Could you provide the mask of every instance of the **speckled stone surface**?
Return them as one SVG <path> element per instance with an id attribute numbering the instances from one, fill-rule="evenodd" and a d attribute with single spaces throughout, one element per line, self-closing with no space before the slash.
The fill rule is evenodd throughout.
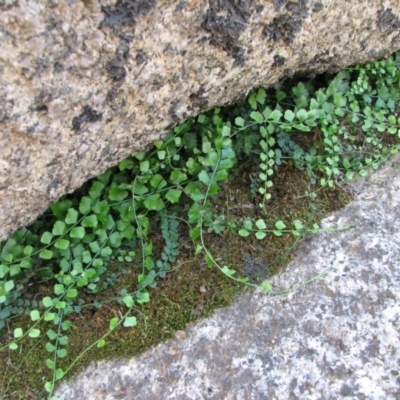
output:
<path id="1" fill-rule="evenodd" d="M 229 307 L 218 311 L 210 318 L 188 326 L 186 332 L 179 332 L 176 339 L 157 346 L 138 358 L 95 363 L 73 381 L 61 383 L 57 394 L 60 400 L 141 399 L 153 400 L 168 399 L 190 400 L 211 399 L 237 400 L 280 399 L 355 399 L 394 400 L 400 398 L 400 158 L 398 155 L 380 170 L 354 186 L 355 200 L 346 208 L 323 221 L 324 228 L 352 225 L 353 229 L 332 233 L 324 232 L 304 240 L 293 262 L 288 265 L 282 274 L 273 279 L 275 290 L 285 290 L 330 269 L 324 277 L 289 294 L 274 296 L 254 292 L 245 294 Z"/>
<path id="2" fill-rule="evenodd" d="M 336 71 L 350 64 L 384 57 L 400 48 L 400 5 L 398 0 L 268 0 L 156 0 L 0 0 L 0 241 L 6 238 L 17 228 L 30 223 L 52 203 L 65 193 L 71 192 L 83 183 L 158 139 L 179 122 L 203 111 L 232 102 L 246 95 L 252 87 L 268 87 L 297 72 L 310 75 L 327 70 Z"/>

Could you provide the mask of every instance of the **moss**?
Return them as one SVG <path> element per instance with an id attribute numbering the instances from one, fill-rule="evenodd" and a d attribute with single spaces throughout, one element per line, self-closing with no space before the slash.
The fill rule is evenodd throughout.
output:
<path id="1" fill-rule="evenodd" d="M 229 305 L 246 287 L 226 277 L 216 269 L 207 267 L 202 256 L 194 256 L 192 247 L 187 244 L 187 229 L 182 225 L 180 254 L 172 272 L 158 282 L 157 287 L 150 292 L 151 301 L 135 311 L 138 323 L 134 328 L 117 328 L 106 340 L 106 345 L 99 349 L 95 347 L 80 358 L 66 378 L 71 378 L 93 361 L 113 358 L 134 357 L 151 347 L 173 336 L 175 331 L 184 329 L 187 324 L 211 314 L 215 309 Z M 289 163 L 282 166 L 274 177 L 274 185 L 271 189 L 272 197 L 263 211 L 258 206 L 259 199 L 253 200 L 249 190 L 249 168 L 241 168 L 234 172 L 213 201 L 214 212 L 226 215 L 228 219 L 240 221 L 241 218 L 261 216 L 271 225 L 280 218 L 289 225 L 295 219 L 307 221 L 311 224 L 348 203 L 351 199 L 349 194 L 337 188 L 326 188 L 321 191 L 315 203 L 303 195 L 309 184 L 309 180 L 305 173 L 296 169 Z M 245 272 L 256 282 L 277 272 L 290 261 L 300 241 L 290 234 L 279 237 L 272 235 L 261 241 L 251 237 L 243 238 L 234 233 L 226 232 L 220 235 L 210 234 L 205 236 L 206 244 L 217 261 L 236 270 L 239 275 Z M 114 277 L 107 289 L 99 294 L 84 297 L 86 304 L 80 314 L 73 314 L 69 317 L 73 324 L 69 336 L 68 357 L 59 360 L 60 366 L 65 369 L 91 344 L 108 331 L 110 317 L 122 315 L 126 309 L 115 300 L 123 289 L 134 291 L 138 273 L 138 261 L 130 263 L 110 265 L 104 279 Z M 43 383 L 50 378 L 50 371 L 43 362 L 49 355 L 45 349 L 45 340 L 37 341 L 28 338 L 21 346 L 22 353 L 5 351 L 1 360 L 1 367 L 3 372 L 2 397 L 13 399 L 45 398 Z M 9 335 L 13 330 L 13 326 L 29 325 L 29 317 L 9 323 Z M 88 304 L 97 301 L 103 305 L 100 309 Z M 45 331 L 52 326 L 43 324 L 39 328 Z M 41 287 L 42 293 L 52 288 Z M 9 341 L 7 334 L 2 340 Z M 253 266 L 253 274 L 248 273 Z"/>

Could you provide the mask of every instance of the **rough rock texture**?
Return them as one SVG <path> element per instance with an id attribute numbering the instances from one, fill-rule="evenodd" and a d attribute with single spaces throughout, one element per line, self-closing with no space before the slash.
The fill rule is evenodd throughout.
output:
<path id="1" fill-rule="evenodd" d="M 0 0 L 0 240 L 5 239 L 18 227 L 29 224 L 52 202 L 108 168 L 162 136 L 177 123 L 204 110 L 231 102 L 245 95 L 253 87 L 271 85 L 297 72 L 309 75 L 327 70 L 334 71 L 350 64 L 386 56 L 400 48 L 400 3 L 396 0 L 368 0 L 358 1 L 336 0 L 199 0 L 193 1 L 165 0 Z"/>
<path id="2" fill-rule="evenodd" d="M 355 399 L 394 400 L 400 398 L 400 159 L 398 155 L 391 163 L 358 185 L 356 199 L 348 207 L 322 222 L 324 227 L 354 225 L 350 230 L 333 233 L 321 233 L 304 241 L 295 259 L 282 274 L 273 280 L 274 288 L 284 290 L 331 269 L 324 277 L 289 294 L 272 296 L 261 293 L 248 293 L 239 298 L 232 306 L 218 311 L 210 318 L 188 326 L 186 333 L 179 332 L 176 339 L 155 347 L 141 356 L 133 359 L 95 363 L 73 381 L 62 383 L 57 394 L 60 400 L 137 399 L 160 400 L 241 399 Z"/>

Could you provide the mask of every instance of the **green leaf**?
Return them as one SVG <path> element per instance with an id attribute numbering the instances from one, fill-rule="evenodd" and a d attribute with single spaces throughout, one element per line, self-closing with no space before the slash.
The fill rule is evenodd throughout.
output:
<path id="1" fill-rule="evenodd" d="M 88 264 L 92 261 L 92 257 L 90 252 L 88 251 L 84 251 L 82 254 L 82 261 L 87 264 Z"/>
<path id="2" fill-rule="evenodd" d="M 92 214 L 92 215 L 87 216 L 83 218 L 82 222 L 82 226 L 85 227 L 89 227 L 93 228 L 97 227 L 98 223 L 98 221 L 96 215 Z"/>
<path id="3" fill-rule="evenodd" d="M 251 220 L 247 220 L 243 222 L 243 227 L 247 230 L 251 230 L 253 229 L 252 222 Z"/>
<path id="4" fill-rule="evenodd" d="M 238 232 L 240 236 L 245 237 L 249 236 L 249 231 L 248 231 L 245 229 L 240 229 Z"/>
<path id="5" fill-rule="evenodd" d="M 101 195 L 104 188 L 104 184 L 98 180 L 94 181 L 89 191 L 89 195 L 92 200 L 97 200 Z"/>
<path id="6" fill-rule="evenodd" d="M 276 95 L 277 102 L 281 102 L 280 101 L 286 98 L 286 93 L 282 91 L 278 91 L 276 94 Z"/>
<path id="7" fill-rule="evenodd" d="M 55 340 L 58 336 L 56 332 L 51 329 L 49 329 L 46 333 L 49 339 L 51 340 Z"/>
<path id="8" fill-rule="evenodd" d="M 14 338 L 19 338 L 23 336 L 23 332 L 22 328 L 16 328 L 14 331 Z"/>
<path id="9" fill-rule="evenodd" d="M 67 346 L 68 342 L 68 336 L 63 336 L 58 339 L 59 344 L 63 346 Z"/>
<path id="10" fill-rule="evenodd" d="M 266 225 L 264 220 L 262 219 L 258 219 L 255 224 L 256 224 L 257 228 L 261 230 L 263 230 L 267 229 L 267 225 Z"/>
<path id="11" fill-rule="evenodd" d="M 212 257 L 208 254 L 206 253 L 204 257 L 205 260 L 208 267 L 211 268 L 214 266 L 214 261 Z"/>
<path id="12" fill-rule="evenodd" d="M 63 277 L 63 283 L 65 286 L 69 286 L 73 284 L 74 284 L 74 278 L 70 275 L 68 275 Z"/>
<path id="13" fill-rule="evenodd" d="M 100 249 L 100 245 L 99 245 L 98 241 L 94 241 L 89 244 L 89 246 L 90 248 L 93 253 L 97 253 Z"/>
<path id="14" fill-rule="evenodd" d="M 252 93 L 249 98 L 248 100 L 249 104 L 253 110 L 257 109 L 257 102 L 255 93 Z"/>
<path id="15" fill-rule="evenodd" d="M 177 184 L 187 180 L 187 175 L 180 170 L 178 169 L 174 169 L 176 170 L 173 170 L 170 176 L 170 179 L 172 183 Z"/>
<path id="16" fill-rule="evenodd" d="M 272 134 L 275 130 L 275 126 L 271 120 L 270 117 L 272 113 L 271 109 L 268 107 L 266 107 L 263 112 L 263 115 L 266 120 L 268 120 L 269 118 L 270 121 L 267 126 L 267 128 L 264 127 L 266 126 L 260 126 L 259 128 L 261 133 L 263 137 L 267 137 L 269 135 L 267 134 Z"/>
<path id="17" fill-rule="evenodd" d="M 305 121 L 307 119 L 308 115 L 307 111 L 303 109 L 299 109 L 296 113 L 296 116 L 299 120 L 301 122 Z"/>
<path id="18" fill-rule="evenodd" d="M 272 290 L 272 287 L 271 283 L 267 281 L 263 281 L 261 286 L 264 291 L 268 293 L 269 292 Z"/>
<path id="19" fill-rule="evenodd" d="M 145 173 L 149 171 L 149 167 L 150 165 L 148 160 L 146 160 L 141 162 L 140 163 L 140 171 L 143 173 Z"/>
<path id="20" fill-rule="evenodd" d="M 77 287 L 82 287 L 87 286 L 89 282 L 88 281 L 86 278 L 79 278 L 77 281 Z"/>
<path id="21" fill-rule="evenodd" d="M 240 127 L 244 127 L 245 121 L 242 117 L 237 117 L 235 120 L 235 124 Z"/>
<path id="22" fill-rule="evenodd" d="M 126 169 L 132 169 L 134 165 L 134 163 L 131 159 L 127 159 L 123 161 L 119 164 L 119 167 L 120 171 L 124 171 Z"/>
<path id="23" fill-rule="evenodd" d="M 227 267 L 228 266 L 225 266 L 221 268 L 221 270 L 224 274 L 228 276 L 232 276 L 234 275 L 236 271 Z"/>
<path id="24" fill-rule="evenodd" d="M 30 313 L 30 317 L 32 321 L 38 321 L 40 318 L 40 314 L 38 310 L 32 310 Z"/>
<path id="25" fill-rule="evenodd" d="M 259 104 L 264 104 L 266 98 L 266 94 L 265 89 L 261 88 L 257 90 L 256 99 Z"/>
<path id="26" fill-rule="evenodd" d="M 69 207 L 67 215 L 65 219 L 65 223 L 70 225 L 76 223 L 78 218 L 78 212 L 74 209 Z"/>
<path id="27" fill-rule="evenodd" d="M 56 347 L 52 344 L 53 343 L 47 342 L 45 346 L 46 350 L 50 353 L 54 352 L 56 349 Z"/>
<path id="28" fill-rule="evenodd" d="M 32 338 L 36 338 L 40 336 L 40 330 L 38 329 L 33 328 L 29 330 L 28 336 Z"/>
<path id="29" fill-rule="evenodd" d="M 46 244 L 50 244 L 52 240 L 53 236 L 52 233 L 48 232 L 44 232 L 41 237 L 41 243 Z"/>
<path id="30" fill-rule="evenodd" d="M 65 226 L 65 223 L 62 221 L 56 221 L 53 228 L 52 233 L 55 236 L 59 236 L 63 235 Z"/>
<path id="31" fill-rule="evenodd" d="M 66 296 L 68 300 L 71 300 L 77 297 L 78 293 L 78 291 L 74 288 L 72 288 L 67 290 Z"/>
<path id="32" fill-rule="evenodd" d="M 161 190 L 163 188 L 167 185 L 167 183 L 162 176 L 163 175 L 157 174 L 155 175 L 154 175 L 150 181 L 151 186 L 155 189 L 157 190 Z"/>
<path id="33" fill-rule="evenodd" d="M 158 152 L 157 150 L 157 155 L 160 161 L 161 159 L 161 161 L 165 160 L 166 155 L 166 151 L 164 150 L 159 150 Z"/>
<path id="34" fill-rule="evenodd" d="M 146 194 L 149 190 L 147 186 L 140 182 L 136 181 L 133 187 L 133 191 L 135 195 L 140 196 Z"/>
<path id="35" fill-rule="evenodd" d="M 113 184 L 109 190 L 108 194 L 109 200 L 119 202 L 125 199 L 129 194 L 130 193 L 126 190 L 122 189 L 114 184 Z"/>
<path id="36" fill-rule="evenodd" d="M 14 288 L 15 284 L 14 286 L 14 282 L 13 280 L 9 280 L 4 283 L 4 288 L 6 292 L 9 292 Z"/>
<path id="37" fill-rule="evenodd" d="M 17 350 L 18 348 L 18 347 L 17 343 L 13 342 L 12 342 L 9 344 L 9 348 L 12 350 Z"/>
<path id="38" fill-rule="evenodd" d="M 255 235 L 258 240 L 261 240 L 265 238 L 267 234 L 266 233 L 266 232 L 261 231 L 257 231 L 255 234 Z"/>
<path id="39" fill-rule="evenodd" d="M 20 265 L 16 264 L 14 264 L 10 266 L 10 268 L 9 272 L 11 277 L 16 275 L 19 274 L 21 270 Z"/>
<path id="40" fill-rule="evenodd" d="M 205 154 L 209 154 L 213 152 L 214 152 L 214 150 L 212 146 L 211 142 L 207 141 L 204 141 L 202 145 L 202 150 Z"/>
<path id="41" fill-rule="evenodd" d="M 52 393 L 54 388 L 54 384 L 48 381 L 48 382 L 45 383 L 45 389 L 48 393 Z M 54 364 L 52 367 L 48 367 L 53 370 L 54 368 Z M 49 361 L 51 361 L 50 359 Z M 46 361 L 47 363 L 47 360 Z"/>
<path id="42" fill-rule="evenodd" d="M 150 298 L 148 292 L 138 292 L 136 293 L 137 301 L 140 304 L 148 303 L 150 300 Z"/>
<path id="43" fill-rule="evenodd" d="M 280 110 L 276 109 L 270 114 L 269 119 L 276 123 L 278 123 L 280 120 L 282 116 L 282 112 Z"/>
<path id="44" fill-rule="evenodd" d="M 143 203 L 146 208 L 151 211 L 159 211 L 165 208 L 165 206 L 164 201 L 160 198 L 160 194 L 159 195 L 158 193 L 147 196 Z"/>
<path id="45" fill-rule="evenodd" d="M 135 158 L 136 158 L 140 161 L 142 161 L 146 154 L 146 152 L 142 151 L 140 152 L 139 152 L 135 154 Z"/>
<path id="46" fill-rule="evenodd" d="M 95 269 L 94 268 L 91 268 L 87 269 L 84 273 L 84 274 L 87 279 L 91 279 L 97 277 L 97 273 Z"/>
<path id="47" fill-rule="evenodd" d="M 54 246 L 59 249 L 64 250 L 69 248 L 69 246 L 70 242 L 68 240 L 64 239 L 59 239 L 55 242 Z"/>
<path id="48" fill-rule="evenodd" d="M 65 358 L 67 355 L 67 350 L 65 349 L 58 349 L 56 353 L 58 358 Z"/>
<path id="49" fill-rule="evenodd" d="M 59 296 L 60 295 L 64 294 L 65 290 L 65 289 L 63 284 L 55 284 L 54 287 L 54 293 Z"/>
<path id="50" fill-rule="evenodd" d="M 200 235 L 200 230 L 197 226 L 196 228 L 190 230 L 190 237 L 193 241 L 197 239 Z"/>
<path id="51" fill-rule="evenodd" d="M 59 301 L 55 304 L 55 308 L 59 310 L 67 308 L 66 307 L 66 302 L 64 301 Z"/>
<path id="52" fill-rule="evenodd" d="M 208 174 L 205 170 L 202 170 L 198 175 L 199 180 L 206 185 L 208 185 L 210 182 L 210 178 Z"/>
<path id="53" fill-rule="evenodd" d="M 71 238 L 79 239 L 83 239 L 85 235 L 85 228 L 83 227 L 75 227 L 71 230 L 70 235 Z"/>
<path id="54" fill-rule="evenodd" d="M 226 125 L 224 125 L 222 129 L 221 136 L 224 137 L 229 137 L 231 134 L 231 130 L 230 126 Z"/>
<path id="55" fill-rule="evenodd" d="M 81 213 L 82 214 L 86 214 L 91 209 L 92 201 L 89 197 L 85 196 L 81 199 L 79 206 L 79 210 Z"/>
<path id="56" fill-rule="evenodd" d="M 188 212 L 189 221 L 189 224 L 196 224 L 199 222 L 201 215 L 202 208 L 201 207 L 199 203 L 193 203 Z"/>
<path id="57" fill-rule="evenodd" d="M 354 177 L 354 171 L 348 170 L 346 173 L 346 177 L 348 180 L 352 180 Z"/>
<path id="58" fill-rule="evenodd" d="M 45 249 L 40 252 L 39 257 L 44 259 L 45 260 L 50 260 L 53 256 L 53 252 L 50 250 Z"/>
<path id="59" fill-rule="evenodd" d="M 62 368 L 57 368 L 55 372 L 55 376 L 57 380 L 61 380 L 59 379 L 63 378 L 64 374 L 64 372 Z"/>
<path id="60" fill-rule="evenodd" d="M 134 301 L 131 295 L 127 295 L 125 296 L 124 296 L 122 300 L 128 308 L 129 308 L 133 307 L 134 303 Z"/>
<path id="61" fill-rule="evenodd" d="M 25 246 L 23 250 L 23 253 L 26 255 L 31 255 L 33 251 L 33 247 L 29 245 L 27 246 Z"/>
<path id="62" fill-rule="evenodd" d="M 47 312 L 44 315 L 44 320 L 48 322 L 54 320 L 56 315 L 55 313 Z"/>
<path id="63" fill-rule="evenodd" d="M 304 227 L 303 223 L 301 221 L 297 220 L 295 221 L 294 222 L 294 226 L 296 230 L 302 230 Z"/>
<path id="64" fill-rule="evenodd" d="M 72 325 L 71 321 L 65 320 L 67 321 L 63 321 L 61 325 L 63 331 L 65 331 L 69 330 Z"/>
<path id="65" fill-rule="evenodd" d="M 30 269 L 32 266 L 31 262 L 26 259 L 22 259 L 20 263 L 20 267 L 26 269 Z"/>
<path id="66" fill-rule="evenodd" d="M 197 202 L 202 200 L 206 197 L 205 196 L 201 191 L 197 185 L 193 182 L 190 182 L 186 185 L 185 190 L 186 192 L 192 199 L 193 200 Z"/>
<path id="67" fill-rule="evenodd" d="M 256 111 L 254 111 L 250 114 L 250 118 L 251 118 L 256 122 L 260 124 L 264 121 L 264 117 L 263 116 L 260 112 Z"/>
<path id="68" fill-rule="evenodd" d="M 104 346 L 106 343 L 104 339 L 100 339 L 97 344 L 98 349 L 99 348 L 104 347 Z"/>
<path id="69" fill-rule="evenodd" d="M 294 124 L 293 127 L 301 131 L 308 132 L 310 132 L 310 127 L 300 123 L 301 124 Z"/>
<path id="70" fill-rule="evenodd" d="M 65 216 L 67 212 L 68 208 L 70 208 L 72 204 L 72 200 L 64 199 L 50 206 L 50 208 L 54 215 L 58 220 L 64 220 Z"/>
<path id="71" fill-rule="evenodd" d="M 102 249 L 101 250 L 100 254 L 102 258 L 108 257 L 112 255 L 112 249 L 108 246 L 107 246 Z M 113 240 L 116 243 L 118 243 L 118 237 L 113 238 Z M 118 245 L 117 247 L 119 247 Z"/>
<path id="72" fill-rule="evenodd" d="M 111 247 L 113 247 L 117 248 L 121 246 L 122 241 L 122 237 L 120 233 L 118 232 L 113 232 L 110 236 L 108 242 L 109 243 Z"/>
<path id="73" fill-rule="evenodd" d="M 6 276 L 9 271 L 9 267 L 8 266 L 4 264 L 0 264 L 0 279 L 3 279 L 5 275 Z"/>
<path id="74" fill-rule="evenodd" d="M 168 190 L 168 191 L 165 195 L 166 199 L 172 203 L 174 203 L 173 204 L 178 202 L 182 193 L 182 190 L 174 189 L 172 188 Z"/>
<path id="75" fill-rule="evenodd" d="M 282 230 L 286 228 L 286 225 L 282 222 L 284 221 L 278 220 L 275 224 L 275 225 L 277 229 Z"/>
<path id="76" fill-rule="evenodd" d="M 228 171 L 225 169 L 220 169 L 215 175 L 215 181 L 219 181 L 227 179 L 228 175 Z"/>
<path id="77" fill-rule="evenodd" d="M 295 114 L 290 110 L 286 110 L 284 116 L 285 120 L 289 122 L 292 122 L 294 120 Z"/>
<path id="78" fill-rule="evenodd" d="M 125 327 L 131 327 L 136 326 L 137 322 L 136 317 L 132 316 L 130 317 L 126 317 L 124 322 L 123 325 Z"/>
<path id="79" fill-rule="evenodd" d="M 111 330 L 115 329 L 118 324 L 118 318 L 116 317 L 112 318 L 111 318 L 109 326 L 109 330 Z"/>
<path id="80" fill-rule="evenodd" d="M 94 268 L 98 268 L 104 265 L 104 262 L 102 258 L 96 258 L 93 260 L 93 264 L 92 264 Z"/>

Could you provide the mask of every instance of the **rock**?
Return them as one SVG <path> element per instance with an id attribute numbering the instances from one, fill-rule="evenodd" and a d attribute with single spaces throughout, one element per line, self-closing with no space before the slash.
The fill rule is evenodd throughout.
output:
<path id="1" fill-rule="evenodd" d="M 284 291 L 321 276 L 287 294 L 274 296 L 252 292 L 244 294 L 230 307 L 219 310 L 210 318 L 190 325 L 174 339 L 151 349 L 137 358 L 94 363 L 70 382 L 62 382 L 56 393 L 59 400 L 109 400 L 119 398 L 126 399 L 170 400 L 225 399 L 229 400 L 268 399 L 335 399 L 340 398 L 386 400 L 400 399 L 400 329 L 400 158 L 398 154 L 389 164 L 356 186 L 356 199 L 349 206 L 323 221 L 324 228 L 352 225 L 351 229 L 332 233 L 323 232 L 304 240 L 294 260 L 286 268 L 283 273 L 271 280 L 275 289 Z"/>
<path id="2" fill-rule="evenodd" d="M 254 87 L 268 87 L 296 73 L 311 75 L 327 70 L 334 72 L 347 65 L 384 57 L 400 48 L 400 4 L 393 0 L 354 2 L 343 0 L 284 0 L 264 1 L 200 0 L 196 1 L 110 0 L 61 1 L 57 0 L 1 0 L 0 5 L 0 102 L 0 240 L 4 240 L 18 228 L 31 222 L 50 204 L 129 155 L 145 148 L 181 121 L 202 111 L 233 102 L 244 96 Z"/>

